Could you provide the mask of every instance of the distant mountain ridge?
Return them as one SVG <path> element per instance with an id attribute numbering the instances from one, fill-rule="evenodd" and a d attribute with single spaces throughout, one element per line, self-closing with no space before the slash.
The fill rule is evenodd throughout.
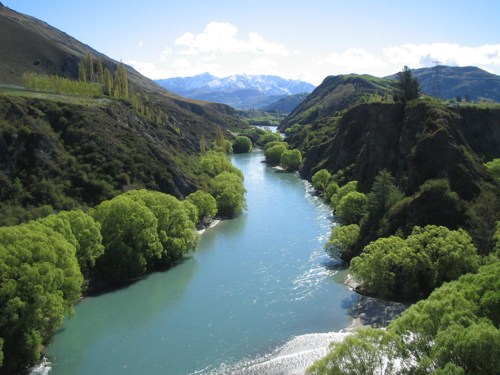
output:
<path id="1" fill-rule="evenodd" d="M 454 99 L 460 96 L 463 100 L 466 96 L 472 101 L 478 101 L 482 99 L 489 99 L 500 103 L 500 76 L 488 72 L 477 67 L 471 66 L 463 67 L 439 65 L 434 67 L 416 69 L 412 69 L 412 75 L 417 78 L 420 84 L 422 92 L 427 95 L 437 96 L 436 77 L 439 76 L 439 97 L 443 99 Z M 395 79 L 397 74 L 385 78 Z"/>
<path id="2" fill-rule="evenodd" d="M 219 78 L 208 73 L 204 73 L 191 77 L 179 77 L 156 80 L 159 85 L 174 93 L 194 99 L 218 102 L 230 105 L 237 108 L 249 108 L 253 107 L 262 108 L 290 95 L 309 93 L 313 91 L 315 86 L 304 81 L 287 79 L 273 75 L 254 75 L 240 74 Z"/>

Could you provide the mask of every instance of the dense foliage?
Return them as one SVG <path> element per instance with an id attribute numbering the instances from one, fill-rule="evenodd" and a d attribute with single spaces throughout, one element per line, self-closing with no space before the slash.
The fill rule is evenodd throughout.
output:
<path id="1" fill-rule="evenodd" d="M 217 210 L 219 214 L 224 217 L 233 217 L 241 213 L 245 206 L 245 201 L 244 197 L 245 191 L 243 184 L 243 178 L 237 174 L 229 172 L 222 172 L 212 179 L 209 189 L 209 193 L 214 197 L 217 202 Z"/>
<path id="2" fill-rule="evenodd" d="M 346 224 L 346 225 L 359 223 L 361 219 L 365 214 L 367 209 L 368 200 L 365 194 L 356 191 L 352 191 L 341 198 L 336 207 L 336 214 L 342 224 Z"/>
<path id="3" fill-rule="evenodd" d="M 251 139 L 245 136 L 237 136 L 233 142 L 232 146 L 234 154 L 235 153 L 247 153 L 251 151 L 252 151 L 252 144 Z"/>
<path id="4" fill-rule="evenodd" d="M 395 95 L 395 100 L 405 102 L 418 98 L 420 94 L 420 86 L 418 80 L 412 76 L 411 71 L 406 65 L 403 70 L 397 74 L 398 78 L 396 87 L 397 91 Z"/>
<path id="5" fill-rule="evenodd" d="M 331 179 L 331 174 L 325 169 L 321 169 L 313 175 L 311 181 L 314 188 L 320 192 L 324 192 L 327 187 Z"/>
<path id="6" fill-rule="evenodd" d="M 403 300 L 412 300 L 424 297 L 445 282 L 456 279 L 463 274 L 476 271 L 479 266 L 479 257 L 470 237 L 465 231 L 461 229 L 454 231 L 444 227 L 432 226 L 415 227 L 411 235 L 406 239 L 398 237 L 381 238 L 367 245 L 360 256 L 353 258 L 351 264 L 351 271 L 363 284 L 369 292 L 381 297 Z"/>
<path id="7" fill-rule="evenodd" d="M 3 341 L 4 370 L 12 372 L 21 369 L 24 365 L 35 363 L 39 358 L 42 347 L 48 343 L 52 333 L 62 322 L 65 315 L 72 312 L 72 307 L 77 301 L 80 295 L 83 279 L 79 268 L 74 244 L 57 231 L 39 222 L 30 223 L 11 227 L 0 227 L 0 306 L 0 337 Z"/>
<path id="8" fill-rule="evenodd" d="M 215 198 L 210 194 L 203 191 L 199 190 L 193 193 L 192 193 L 186 197 L 186 200 L 192 203 L 197 209 L 197 223 L 201 223 L 209 221 L 216 216 L 217 212 L 217 202 Z"/>
<path id="9" fill-rule="evenodd" d="M 341 254 L 350 250 L 356 243 L 359 237 L 360 229 L 358 224 L 351 224 L 349 225 L 337 225 L 332 228 L 329 240 L 325 246 L 325 247 L 330 253 L 334 258 L 338 258 Z"/>
<path id="10" fill-rule="evenodd" d="M 339 343 L 333 343 L 329 354 L 308 369 L 308 374 L 372 374 L 376 371 L 384 370 L 383 374 L 457 374 L 496 374 L 500 365 L 500 332 L 498 328 L 500 321 L 500 261 L 481 267 L 477 274 L 468 274 L 435 290 L 428 299 L 418 302 L 393 321 L 386 330 L 378 329 L 363 329 Z"/>
<path id="11" fill-rule="evenodd" d="M 90 215 L 80 210 L 63 211 L 20 225 L 0 228 L 0 351 L 0 369 L 13 373 L 39 360 L 41 348 L 48 343 L 53 331 L 58 327 L 80 297 L 82 291 L 89 286 L 94 291 L 111 286 L 121 285 L 155 268 L 169 266 L 196 247 L 199 237 L 196 231 L 194 221 L 212 218 L 217 212 L 217 204 L 221 205 L 220 211 L 230 217 L 242 211 L 244 204 L 243 182 L 240 174 L 224 172 L 213 179 L 211 187 L 218 200 L 208 193 L 199 190 L 183 201 L 164 193 L 145 190 L 131 190 L 112 199 L 103 202 L 90 211 Z"/>
<path id="12" fill-rule="evenodd" d="M 281 156 L 280 163 L 283 168 L 288 171 L 297 171 L 300 167 L 302 163 L 302 157 L 301 152 L 297 149 L 291 149 L 293 150 L 288 150 L 284 152 Z"/>

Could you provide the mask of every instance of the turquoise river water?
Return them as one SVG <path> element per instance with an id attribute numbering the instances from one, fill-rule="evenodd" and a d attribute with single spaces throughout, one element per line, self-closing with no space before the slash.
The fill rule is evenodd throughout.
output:
<path id="1" fill-rule="evenodd" d="M 76 306 L 75 316 L 66 320 L 45 352 L 49 361 L 34 372 L 54 375 L 109 375 L 146 374 L 150 375 L 217 374 L 282 374 L 300 373 L 313 359 L 326 352 L 327 343 L 336 337 L 335 332 L 347 327 L 351 320 L 349 312 L 358 297 L 343 284 L 346 271 L 339 271 L 323 249 L 332 225 L 331 210 L 312 195 L 309 185 L 295 175 L 278 171 L 263 164 L 263 152 L 233 156 L 233 163 L 244 172 L 247 194 L 247 210 L 237 219 L 222 222 L 202 234 L 198 249 L 181 264 L 170 270 L 152 274 L 126 288 L 85 299 Z"/>

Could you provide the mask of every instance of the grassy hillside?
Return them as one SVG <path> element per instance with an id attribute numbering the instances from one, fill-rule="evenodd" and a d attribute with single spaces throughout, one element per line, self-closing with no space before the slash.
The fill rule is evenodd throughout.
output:
<path id="1" fill-rule="evenodd" d="M 352 75 L 329 76 L 301 103 L 295 108 L 292 112 L 280 125 L 279 130 L 282 132 L 296 124 L 305 125 L 310 124 L 319 119 L 334 116 L 336 112 L 341 111 L 359 103 L 368 101 L 374 98 L 382 98 L 388 94 L 392 97 L 393 81 L 379 78 L 367 75 L 362 75 L 350 74 Z"/>
<path id="2" fill-rule="evenodd" d="M 91 206 L 131 188 L 149 188 L 182 197 L 194 191 L 200 184 L 198 167 L 200 140 L 204 137 L 209 144 L 214 139 L 217 127 L 232 129 L 246 127 L 232 108 L 225 105 L 186 99 L 168 92 L 130 67 L 126 66 L 130 101 L 101 96 L 97 98 L 26 91 L 22 89 L 22 75 L 26 72 L 61 76 L 73 80 L 78 79 L 78 66 L 86 54 L 102 61 L 102 65 L 113 73 L 117 70 L 119 63 L 43 22 L 0 6 L 0 105 L 0 224 L 11 224 L 62 209 Z M 142 105 L 147 107 L 147 111 L 141 110 L 134 101 L 134 94 L 140 94 Z"/>

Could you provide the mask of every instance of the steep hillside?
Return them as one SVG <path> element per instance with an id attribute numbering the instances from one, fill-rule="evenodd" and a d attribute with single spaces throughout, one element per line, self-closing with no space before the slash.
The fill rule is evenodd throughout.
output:
<path id="1" fill-rule="evenodd" d="M 476 67 L 463 67 L 441 66 L 442 65 L 430 68 L 412 69 L 413 76 L 417 78 L 420 84 L 422 92 L 427 95 L 437 96 L 436 79 L 437 74 L 439 78 L 439 97 L 445 99 L 454 99 L 458 97 L 463 99 L 467 98 L 472 101 L 478 101 L 482 99 L 489 99 L 500 103 L 500 76 L 488 72 Z M 394 79 L 395 75 L 388 77 Z"/>
<path id="2" fill-rule="evenodd" d="M 333 116 L 337 112 L 348 108 L 360 102 L 368 100 L 370 96 L 384 96 L 386 92 L 391 92 L 393 85 L 393 81 L 366 75 L 351 75 L 329 76 L 300 104 L 291 113 L 279 126 L 279 131 L 283 131 L 296 124 L 305 125 L 313 123 L 317 119 Z"/>
<path id="3" fill-rule="evenodd" d="M 205 100 L 227 104 L 239 109 L 257 108 L 261 108 L 287 96 L 305 92 L 310 93 L 315 87 L 305 81 L 284 79 L 278 76 L 266 75 L 251 75 L 241 74 L 220 78 L 213 76 L 208 73 L 204 73 L 193 77 L 177 77 L 155 81 L 165 88 L 180 95 L 195 99 Z"/>
<path id="4" fill-rule="evenodd" d="M 264 111 L 273 112 L 278 112 L 288 114 L 292 112 L 295 108 L 307 98 L 308 93 L 297 94 L 288 96 L 281 99 L 263 108 Z"/>
<path id="5" fill-rule="evenodd" d="M 162 116 L 153 117 L 140 114 L 129 101 L 106 98 L 81 100 L 77 98 L 43 94 L 37 95 L 6 90 L 0 92 L 0 224 L 14 223 L 55 210 L 94 205 L 127 189 L 145 187 L 182 197 L 195 190 L 198 184 L 197 155 L 200 149 L 200 140 L 202 135 L 209 141 L 215 138 L 216 128 L 230 129 L 246 127 L 231 107 L 222 104 L 202 102 L 180 97 L 165 90 L 130 67 L 126 67 L 131 93 L 147 94 L 147 108 Z M 41 74 L 53 74 L 75 79 L 78 74 L 78 64 L 86 53 L 102 60 L 104 66 L 112 71 L 116 70 L 118 63 L 41 21 L 0 6 L 0 84 L 21 85 L 21 74 L 29 70 Z"/>
<path id="6" fill-rule="evenodd" d="M 330 118 L 323 118 L 290 139 L 293 146 L 298 147 L 304 152 L 304 162 L 300 174 L 309 180 L 315 172 L 324 168 L 336 175 L 340 181 L 358 180 L 358 190 L 368 193 L 377 174 L 385 169 L 393 175 L 398 186 L 407 198 L 387 216 L 379 226 L 361 234 L 364 238 L 357 249 L 378 236 L 388 236 L 401 229 L 406 236 L 415 225 L 437 224 L 451 228 L 466 227 L 480 248 L 480 242 L 491 240 L 478 227 L 494 224 L 498 217 L 500 189 L 498 183 L 486 170 L 482 163 L 500 157 L 500 109 L 483 109 L 475 107 L 448 108 L 442 105 L 423 101 L 414 101 L 407 105 L 396 103 L 370 103 L 357 105 L 349 109 L 342 115 Z"/>

